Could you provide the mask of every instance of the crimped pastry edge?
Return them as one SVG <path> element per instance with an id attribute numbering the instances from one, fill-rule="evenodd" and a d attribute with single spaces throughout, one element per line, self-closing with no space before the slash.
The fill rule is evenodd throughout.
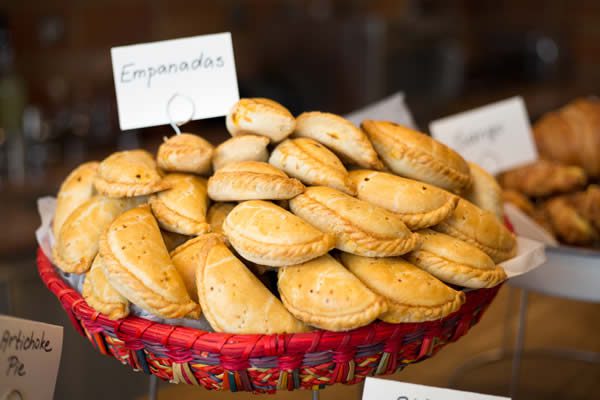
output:
<path id="1" fill-rule="evenodd" d="M 165 182 L 162 179 L 158 181 L 144 184 L 113 182 L 108 181 L 98 175 L 94 181 L 94 187 L 99 193 L 105 196 L 114 198 L 125 197 L 133 197 L 150 194 L 168 189 L 171 187 Z"/>
<path id="2" fill-rule="evenodd" d="M 434 210 L 424 213 L 401 213 L 395 212 L 407 226 L 411 230 L 417 230 L 433 226 L 438 224 L 449 216 L 450 216 L 458 204 L 459 198 L 456 196 L 452 196 L 441 206 Z"/>
<path id="3" fill-rule="evenodd" d="M 151 196 L 149 201 L 152 211 L 158 222 L 160 227 L 169 231 L 185 235 L 200 235 L 210 231 L 210 226 L 207 222 L 194 220 L 181 214 L 165 205 L 163 201 L 156 196 Z"/>
<path id="4" fill-rule="evenodd" d="M 127 299 L 125 303 L 107 303 L 98 298 L 92 285 L 86 277 L 83 284 L 82 295 L 86 302 L 95 310 L 105 315 L 111 320 L 118 320 L 124 318 L 129 315 L 129 303 Z"/>
<path id="5" fill-rule="evenodd" d="M 250 172 L 239 171 L 233 172 L 223 172 L 219 171 L 208 179 L 207 191 L 209 196 L 212 200 L 225 202 L 251 200 L 284 200 L 293 198 L 304 191 L 305 187 L 298 179 L 276 175 Z M 227 185 L 230 186 L 233 181 L 238 185 L 256 185 L 255 181 L 263 184 L 273 193 L 259 193 L 258 190 L 255 196 L 249 196 L 235 195 L 235 193 L 226 193 L 217 186 Z M 275 194 L 275 192 L 283 192 L 288 194 Z"/>
<path id="6" fill-rule="evenodd" d="M 390 323 L 415 323 L 436 320 L 443 318 L 459 309 L 466 302 L 466 295 L 462 292 L 456 290 L 456 295 L 452 301 L 436 306 L 424 306 L 410 305 L 398 303 L 386 297 L 385 299 L 388 304 L 388 311 L 379 316 L 382 321 Z"/>
<path id="7" fill-rule="evenodd" d="M 79 274 L 87 272 L 91 267 L 95 254 L 90 258 L 85 257 L 81 257 L 78 261 L 74 262 L 67 261 L 60 253 L 58 250 L 58 244 L 54 244 L 56 245 L 52 248 L 52 253 L 53 263 L 63 271 L 67 273 L 72 273 Z"/>

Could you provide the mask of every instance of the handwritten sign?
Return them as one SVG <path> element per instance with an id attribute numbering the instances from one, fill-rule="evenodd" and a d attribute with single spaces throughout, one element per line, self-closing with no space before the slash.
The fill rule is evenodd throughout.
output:
<path id="1" fill-rule="evenodd" d="M 365 383 L 362 400 L 511 400 L 507 397 L 503 397 L 446 389 L 381 379 L 367 377 Z"/>
<path id="2" fill-rule="evenodd" d="M 63 338 L 63 327 L 5 316 L 0 316 L 0 399 L 28 399 L 51 400 L 53 397 L 61 354 Z"/>
<path id="3" fill-rule="evenodd" d="M 111 48 L 111 53 L 120 127 L 124 130 L 161 125 L 174 122 L 224 116 L 239 98 L 238 88 L 231 33 L 215 34 Z M 166 105 L 173 99 L 168 110 Z"/>
<path id="4" fill-rule="evenodd" d="M 394 94 L 374 103 L 368 105 L 345 116 L 345 117 L 359 127 L 362 121 L 366 119 L 381 120 L 390 121 L 407 126 L 414 129 L 416 128 L 413 118 L 405 102 L 403 93 L 399 92 Z"/>
<path id="5" fill-rule="evenodd" d="M 457 151 L 468 160 L 478 164 L 490 172 L 494 174 L 534 161 L 538 157 L 525 105 L 521 97 L 516 97 L 434 121 L 430 123 L 430 132 L 433 137 Z"/>

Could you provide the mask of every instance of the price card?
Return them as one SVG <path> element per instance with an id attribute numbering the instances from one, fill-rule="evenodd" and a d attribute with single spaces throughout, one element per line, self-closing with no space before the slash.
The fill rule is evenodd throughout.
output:
<path id="1" fill-rule="evenodd" d="M 430 123 L 430 132 L 433 137 L 457 151 L 468 160 L 477 163 L 491 173 L 495 174 L 534 161 L 538 157 L 525 105 L 521 97 L 515 97 L 476 109 L 440 119 Z"/>
<path id="2" fill-rule="evenodd" d="M 502 397 L 448 389 L 439 388 L 380 379 L 367 377 L 365 383 L 362 400 L 511 400 L 507 397 Z"/>
<path id="3" fill-rule="evenodd" d="M 239 97 L 231 33 L 214 34 L 111 48 L 111 52 L 120 126 L 122 130 L 133 129 L 167 124 L 171 122 L 185 121 L 222 116 L 226 115 Z"/>
<path id="4" fill-rule="evenodd" d="M 0 315 L 0 399 L 46 400 L 52 400 L 53 398 L 61 354 L 63 338 L 63 327 Z"/>
<path id="5" fill-rule="evenodd" d="M 396 93 L 377 102 L 368 105 L 345 116 L 345 117 L 359 127 L 362 121 L 366 119 L 381 120 L 390 121 L 407 126 L 414 129 L 416 128 L 412 115 L 405 103 L 404 99 L 404 95 L 401 91 Z"/>

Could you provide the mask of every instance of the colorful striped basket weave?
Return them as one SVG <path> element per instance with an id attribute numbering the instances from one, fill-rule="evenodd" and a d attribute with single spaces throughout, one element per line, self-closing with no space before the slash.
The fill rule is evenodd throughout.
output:
<path id="1" fill-rule="evenodd" d="M 441 320 L 422 323 L 389 324 L 379 321 L 349 332 L 314 331 L 310 333 L 270 335 L 237 335 L 207 332 L 195 329 L 162 324 L 136 317 L 128 317 L 119 321 L 112 321 L 88 306 L 84 299 L 61 278 L 42 251 L 38 249 L 37 260 L 39 274 L 46 285 L 59 300 L 76 329 L 88 338 L 99 352 L 113 357 L 132 368 L 174 383 L 201 385 L 210 390 L 251 391 L 257 393 L 272 393 L 278 390 L 319 389 L 337 383 L 353 384 L 361 382 L 368 376 L 391 374 L 410 364 L 431 357 L 445 345 L 460 338 L 477 322 L 498 292 L 499 287 L 469 291 L 466 302 L 458 311 Z"/>

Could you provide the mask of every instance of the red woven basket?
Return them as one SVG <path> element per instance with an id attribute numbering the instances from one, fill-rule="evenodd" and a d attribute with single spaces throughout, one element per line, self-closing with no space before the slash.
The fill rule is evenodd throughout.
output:
<path id="1" fill-rule="evenodd" d="M 257 393 L 272 393 L 278 390 L 318 389 L 337 383 L 353 384 L 361 382 L 368 376 L 391 374 L 410 364 L 429 358 L 447 344 L 463 336 L 480 318 L 498 292 L 499 287 L 466 292 L 466 302 L 458 311 L 440 320 L 421 323 L 390 324 L 378 321 L 364 327 L 347 332 L 314 331 L 309 333 L 269 335 L 238 335 L 208 332 L 196 329 L 162 324 L 132 316 L 114 322 L 91 308 L 80 295 L 61 278 L 43 252 L 38 248 L 37 261 L 39 273 L 43 281 L 59 300 L 77 330 L 88 338 L 99 352 L 113 357 L 137 371 L 141 371 L 175 383 L 201 385 L 211 390 L 250 391 Z"/>

